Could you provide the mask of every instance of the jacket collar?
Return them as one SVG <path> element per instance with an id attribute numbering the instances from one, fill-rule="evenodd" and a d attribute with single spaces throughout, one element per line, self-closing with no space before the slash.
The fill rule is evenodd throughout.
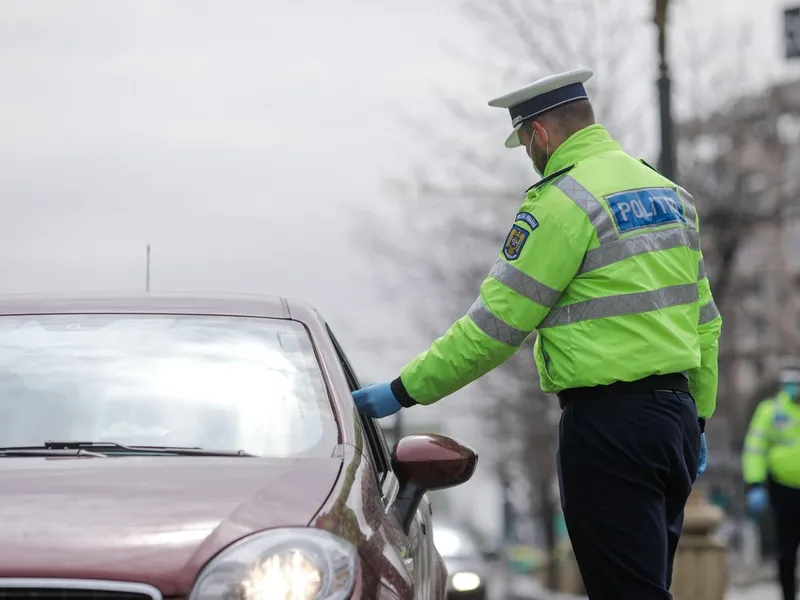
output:
<path id="1" fill-rule="evenodd" d="M 543 177 L 547 177 L 555 172 L 575 164 L 579 161 L 604 152 L 621 150 L 620 144 L 614 140 L 606 129 L 602 125 L 596 124 L 580 130 L 572 135 L 559 146 L 548 160 Z"/>
<path id="2" fill-rule="evenodd" d="M 797 402 L 790 397 L 787 393 L 783 391 L 779 391 L 776 398 L 778 406 L 787 407 L 792 407 L 796 406 L 800 407 L 800 403 Z"/>

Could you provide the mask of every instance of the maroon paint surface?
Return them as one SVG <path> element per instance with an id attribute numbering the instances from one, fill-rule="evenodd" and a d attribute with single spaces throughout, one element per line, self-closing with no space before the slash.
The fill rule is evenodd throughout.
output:
<path id="1" fill-rule="evenodd" d="M 118 314 L 213 315 L 290 319 L 302 322 L 311 336 L 340 431 L 340 444 L 331 449 L 331 459 L 294 459 L 134 456 L 115 458 L 0 458 L 0 510 L 4 524 L 0 531 L 0 577 L 88 578 L 148 583 L 160 589 L 166 598 L 187 597 L 198 574 L 205 564 L 228 545 L 252 533 L 278 527 L 305 526 L 327 529 L 356 545 L 360 560 L 354 599 L 412 600 L 415 590 L 403 556 L 412 543 L 382 499 L 380 484 L 372 467 L 344 372 L 321 316 L 314 308 L 298 300 L 253 296 L 149 293 L 124 295 L 102 294 L 75 296 L 16 295 L 0 297 L 0 316 L 48 314 Z M 478 457 L 471 448 L 444 436 L 424 435 L 405 438 L 398 443 L 391 459 L 396 478 L 432 489 L 461 484 L 473 475 Z M 446 570 L 437 552 L 432 584 L 436 600 L 445 600 Z"/>

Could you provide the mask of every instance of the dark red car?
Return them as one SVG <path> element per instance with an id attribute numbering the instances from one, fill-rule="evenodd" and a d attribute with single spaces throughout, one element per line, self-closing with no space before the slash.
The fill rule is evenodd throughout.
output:
<path id="1" fill-rule="evenodd" d="M 432 540 L 432 510 L 425 491 L 462 484 L 472 476 L 478 458 L 471 448 L 443 436 L 419 435 L 403 438 L 390 453 L 377 423 L 356 413 L 350 394 L 360 384 L 326 322 L 308 304 L 280 298 L 147 294 L 136 296 L 47 297 L 21 296 L 0 299 L 0 599 L 46 598 L 112 600 L 158 600 L 162 598 L 269 600 L 421 599 L 444 600 L 448 575 Z"/>

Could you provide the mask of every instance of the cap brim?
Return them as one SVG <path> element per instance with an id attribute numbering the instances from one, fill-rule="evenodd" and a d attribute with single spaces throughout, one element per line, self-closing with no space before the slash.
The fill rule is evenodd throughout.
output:
<path id="1" fill-rule="evenodd" d="M 519 138 L 519 131 L 522 126 L 521 122 L 520 124 L 516 126 L 512 132 L 508 137 L 505 142 L 505 147 L 510 149 L 520 147 L 522 146 L 521 142 Z"/>

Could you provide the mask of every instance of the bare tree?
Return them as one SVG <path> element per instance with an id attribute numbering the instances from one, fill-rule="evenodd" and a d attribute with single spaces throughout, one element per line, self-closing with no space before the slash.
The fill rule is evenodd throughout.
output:
<path id="1" fill-rule="evenodd" d="M 796 146 L 800 129 L 800 84 L 778 86 L 765 93 L 738 99 L 710 115 L 685 122 L 680 130 L 682 183 L 693 192 L 700 210 L 702 242 L 705 261 L 715 299 L 724 321 L 723 334 L 720 344 L 720 384 L 718 409 L 708 435 L 717 453 L 717 468 L 709 471 L 739 500 L 741 496 L 739 460 L 744 435 L 755 404 L 775 391 L 778 364 L 782 356 L 798 353 L 797 308 L 792 299 L 797 291 L 797 282 L 787 261 L 786 230 L 798 217 L 796 200 L 800 182 L 795 174 L 799 161 Z M 735 502 L 735 507 L 741 512 L 741 502 Z"/>
<path id="2" fill-rule="evenodd" d="M 511 125 L 504 115 L 467 106 L 458 98 L 444 97 L 453 123 L 438 126 L 436 130 L 451 133 L 429 139 L 434 150 L 449 158 L 419 167 L 411 176 L 391 182 L 396 196 L 394 237 L 385 225 L 387 217 L 381 214 L 379 245 L 383 250 L 384 269 L 403 285 L 388 291 L 396 298 L 410 287 L 424 291 L 429 313 L 414 312 L 424 332 L 432 339 L 469 308 L 502 243 L 512 219 L 534 177 L 529 162 L 504 149 L 502 142 Z M 487 96 L 498 90 L 512 89 L 544 75 L 580 67 L 590 67 L 603 76 L 589 81 L 589 91 L 598 117 L 616 138 L 637 150 L 646 98 L 620 83 L 635 79 L 631 31 L 642 31 L 648 20 L 644 13 L 637 14 L 626 0 L 608 1 L 600 11 L 597 2 L 586 0 L 543 0 L 535 3 L 524 0 L 462 0 L 463 11 L 490 41 L 495 51 L 476 57 L 460 56 L 483 71 Z M 558 512 L 554 489 L 558 404 L 542 393 L 528 342 L 521 351 L 500 368 L 477 384 L 488 399 L 482 410 L 499 443 L 495 461 L 500 470 L 513 473 L 528 486 L 531 510 L 538 516 L 551 551 L 555 545 L 554 521 Z"/>

